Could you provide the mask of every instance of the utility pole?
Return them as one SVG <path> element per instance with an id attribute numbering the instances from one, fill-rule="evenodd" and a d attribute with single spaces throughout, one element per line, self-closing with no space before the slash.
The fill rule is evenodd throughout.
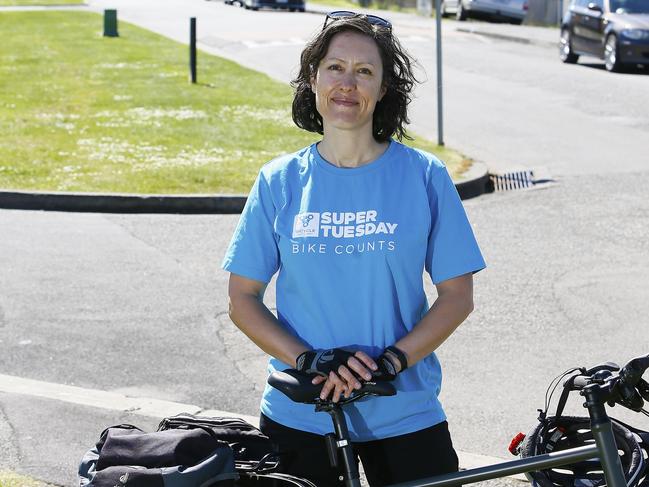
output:
<path id="1" fill-rule="evenodd" d="M 437 81 L 437 90 L 438 132 L 438 145 L 444 146 L 443 129 L 443 115 L 442 64 L 442 45 L 441 28 L 442 24 L 441 7 L 441 0 L 435 0 L 436 33 L 436 41 Z"/>

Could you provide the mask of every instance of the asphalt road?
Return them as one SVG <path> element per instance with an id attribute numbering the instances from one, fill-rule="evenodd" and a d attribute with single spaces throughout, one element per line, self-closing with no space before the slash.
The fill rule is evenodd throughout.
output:
<path id="1" fill-rule="evenodd" d="M 476 312 L 438 351 L 446 373 L 442 395 L 458 450 L 504 458 L 512 434 L 532 427 L 549 380 L 569 367 L 609 360 L 622 361 L 649 351 L 649 293 L 645 282 L 649 266 L 649 170 L 646 165 L 646 100 L 632 98 L 649 78 L 642 74 L 610 75 L 590 66 L 552 67 L 554 52 L 541 46 L 482 41 L 458 32 L 455 59 L 450 56 L 447 82 L 450 101 L 455 88 L 497 93 L 486 105 L 470 92 L 449 105 L 449 144 L 476 149 L 486 162 L 550 166 L 559 182 L 546 188 L 487 195 L 465 202 L 489 267 L 476 276 Z M 0 210 L 0 374 L 132 396 L 139 396 L 255 415 L 264 379 L 264 358 L 226 318 L 226 280 L 218 266 L 236 221 L 237 216 L 105 215 Z M 105 426 L 128 421 L 152 429 L 157 421 L 130 411 L 116 411 L 39 397 L 36 385 L 28 394 L 0 393 L 0 465 L 63 485 L 74 485 L 77 462 Z M 538 144 L 546 132 L 554 134 L 570 113 L 575 114 L 578 132 L 555 143 Z M 553 89 L 577 92 L 585 82 L 588 95 L 604 97 L 608 103 L 586 105 Z M 266 31 L 252 24 L 242 34 L 267 39 Z M 622 140 L 602 135 L 603 127 L 611 128 Z M 199 8 L 231 8 L 205 1 Z M 619 109 L 613 94 L 625 93 Z M 579 413 L 580 401 L 574 400 L 570 409 Z M 269 12 L 265 18 L 289 18 Z M 645 417 L 635 423 L 649 429 Z M 516 137 L 503 135 L 514 126 Z M 273 288 L 266 297 L 272 307 Z M 602 149 L 606 138 L 613 148 Z M 610 156 L 614 149 L 625 157 Z M 425 127 L 418 114 L 415 123 Z M 510 69 L 502 64 L 511 57 Z M 231 9 L 241 15 L 253 13 Z"/>
<path id="2" fill-rule="evenodd" d="M 0 210 L 0 331 L 0 370 L 4 374 L 81 387 L 162 399 L 255 415 L 263 382 L 265 358 L 226 319 L 226 276 L 218 266 L 237 216 L 111 215 L 53 213 Z M 465 202 L 489 266 L 476 277 L 476 311 L 439 351 L 445 372 L 442 398 L 448 413 L 457 449 L 505 458 L 508 441 L 519 430 L 527 431 L 533 424 L 549 379 L 568 368 L 607 360 L 624 361 L 649 350 L 647 275 L 649 268 L 649 200 L 646 196 L 649 173 L 570 177 L 546 189 L 493 194 Z M 0 456 L 0 464 L 65 485 L 73 484 L 77 461 L 106 425 L 127 421 L 142 424 L 154 423 L 132 414 L 105 411 L 20 395 L 0 394 L 0 409 L 10 425 Z M 266 297 L 272 306 L 272 288 Z"/>

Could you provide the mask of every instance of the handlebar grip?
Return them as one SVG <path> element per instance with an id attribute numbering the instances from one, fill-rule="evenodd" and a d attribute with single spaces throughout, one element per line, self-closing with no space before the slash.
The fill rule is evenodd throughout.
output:
<path id="1" fill-rule="evenodd" d="M 649 367 L 649 354 L 647 355 L 634 358 L 623 367 L 619 375 L 622 381 L 629 386 L 634 387 L 642 380 L 642 376 Z"/>

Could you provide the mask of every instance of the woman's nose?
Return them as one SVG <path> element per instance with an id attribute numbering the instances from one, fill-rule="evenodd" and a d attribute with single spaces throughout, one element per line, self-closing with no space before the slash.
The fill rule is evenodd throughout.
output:
<path id="1" fill-rule="evenodd" d="M 356 86 L 356 82 L 354 74 L 350 72 L 347 72 L 343 74 L 341 81 L 341 87 L 348 89 L 352 89 Z"/>

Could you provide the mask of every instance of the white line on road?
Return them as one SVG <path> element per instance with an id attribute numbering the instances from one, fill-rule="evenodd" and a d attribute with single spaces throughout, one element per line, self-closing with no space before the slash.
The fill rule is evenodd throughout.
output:
<path id="1" fill-rule="evenodd" d="M 199 406 L 151 398 L 133 397 L 118 393 L 35 380 L 0 374 L 0 392 L 25 395 L 56 400 L 86 406 L 131 413 L 159 419 L 185 412 L 193 414 L 214 417 L 238 417 L 258 427 L 258 417 L 211 409 L 203 409 Z M 461 467 L 465 469 L 485 466 L 503 462 L 502 458 L 492 457 L 464 452 L 458 452 Z M 525 480 L 523 476 L 513 476 L 518 479 Z"/>
<path id="2" fill-rule="evenodd" d="M 133 397 L 118 393 L 47 382 L 0 374 L 0 391 L 5 392 L 57 400 L 70 403 L 104 409 L 127 412 L 149 417 L 163 418 L 181 413 L 200 414 L 206 416 L 229 416 L 238 417 L 258 426 L 258 418 L 234 413 L 216 410 L 205 410 L 198 406 L 151 398 Z"/>

